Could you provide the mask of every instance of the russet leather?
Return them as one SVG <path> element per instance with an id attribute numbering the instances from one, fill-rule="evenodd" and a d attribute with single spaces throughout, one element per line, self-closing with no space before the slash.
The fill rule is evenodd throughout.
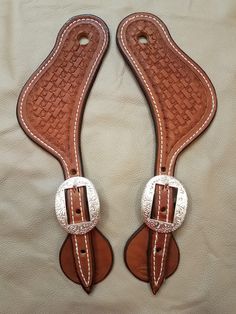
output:
<path id="1" fill-rule="evenodd" d="M 107 26 L 100 18 L 89 15 L 81 15 L 71 19 L 63 26 L 58 35 L 54 48 L 46 59 L 33 74 L 23 88 L 18 100 L 17 114 L 20 125 L 27 135 L 35 142 L 59 160 L 63 170 L 65 179 L 75 176 L 83 176 L 83 171 L 80 142 L 80 138 L 83 114 L 88 94 L 108 47 L 109 39 L 109 34 Z M 99 282 L 107 276 L 111 269 L 113 261 L 113 255 L 111 247 L 108 241 L 96 227 L 84 235 L 68 235 L 61 249 L 60 256 L 61 267 L 66 276 L 74 282 L 81 285 L 88 294 L 91 290 L 94 284 Z M 89 219 L 88 207 L 85 186 L 80 188 L 67 190 L 66 194 L 68 217 L 69 223 L 77 223 Z M 87 38 L 89 43 L 85 44 L 80 42 L 81 38 Z"/>
<path id="2" fill-rule="evenodd" d="M 120 24 L 117 31 L 117 42 L 119 49 L 135 75 L 147 99 L 153 118 L 157 144 L 156 161 L 154 175 L 161 175 L 166 174 L 173 177 L 176 161 L 181 152 L 207 128 L 215 115 L 217 103 L 215 90 L 210 80 L 204 71 L 189 57 L 182 51 L 172 39 L 166 26 L 158 17 L 149 13 L 134 13 L 125 18 Z M 150 283 L 153 293 L 156 294 L 165 279 L 175 271 L 179 262 L 179 250 L 172 233 L 161 233 L 151 230 L 144 223 L 131 237 L 128 241 L 125 248 L 125 261 L 130 271 L 139 279 Z M 173 222 L 176 192 L 174 188 L 156 185 L 152 209 L 152 217 L 162 221 Z"/>

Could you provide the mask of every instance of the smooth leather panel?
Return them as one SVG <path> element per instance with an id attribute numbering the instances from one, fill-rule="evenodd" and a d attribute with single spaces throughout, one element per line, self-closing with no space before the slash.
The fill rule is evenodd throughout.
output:
<path id="1" fill-rule="evenodd" d="M 96 284 L 103 280 L 109 273 L 113 264 L 113 254 L 112 249 L 108 241 L 96 227 L 91 231 L 92 235 L 92 239 L 94 251 L 94 261 L 96 266 L 94 276 L 94 284 Z M 80 284 L 79 278 L 77 274 L 77 271 L 73 253 L 73 243 L 70 235 L 68 235 L 62 246 L 60 253 L 60 259 L 61 267 L 65 275 L 71 280 L 78 284 Z"/>
<path id="2" fill-rule="evenodd" d="M 128 268 L 134 276 L 141 280 L 145 282 L 149 282 L 148 259 L 148 255 L 147 253 L 149 249 L 149 230 L 146 225 L 142 225 L 130 238 L 127 242 L 124 252 L 124 256 L 125 262 Z M 173 274 L 177 268 L 179 263 L 179 250 L 175 240 L 172 235 L 169 245 L 165 277 L 167 278 Z"/>

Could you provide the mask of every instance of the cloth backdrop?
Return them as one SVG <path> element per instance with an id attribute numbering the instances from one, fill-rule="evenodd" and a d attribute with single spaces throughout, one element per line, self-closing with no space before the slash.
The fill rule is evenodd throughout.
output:
<path id="1" fill-rule="evenodd" d="M 91 314 L 146 314 L 150 313 L 191 314 L 235 314 L 236 271 L 235 181 L 236 127 L 236 2 L 232 0 L 138 0 L 101 1 L 91 0 L 0 0 L 0 217 L 0 313 L 5 314 L 61 314 L 68 313 Z M 146 182 L 153 174 L 155 154 L 155 140 L 152 120 L 147 103 L 139 87 L 117 48 L 115 40 L 116 29 L 120 21 L 129 13 L 144 11 L 156 14 L 165 22 L 178 45 L 206 71 L 216 88 L 218 99 L 218 111 L 215 119 L 204 135 L 194 142 L 180 157 L 177 164 L 176 177 L 183 182 L 188 192 L 190 203 L 185 223 L 175 234 L 181 255 L 179 267 L 173 276 L 165 282 L 157 295 L 153 296 L 148 285 L 136 279 L 127 269 L 123 260 L 123 249 L 128 238 L 141 225 L 140 204 L 141 195 Z M 111 44 L 88 99 L 83 122 L 82 141 L 82 151 L 86 176 L 94 183 L 100 197 L 102 214 L 98 227 L 110 241 L 114 251 L 115 260 L 113 269 L 109 276 L 88 295 L 78 286 L 67 279 L 60 269 L 58 258 L 59 251 L 66 234 L 57 222 L 54 211 L 54 197 L 57 188 L 63 180 L 61 167 L 55 159 L 31 141 L 19 127 L 16 117 L 16 104 L 21 88 L 32 73 L 48 54 L 54 44 L 57 33 L 66 20 L 75 15 L 92 13 L 105 20 L 111 31 Z"/>

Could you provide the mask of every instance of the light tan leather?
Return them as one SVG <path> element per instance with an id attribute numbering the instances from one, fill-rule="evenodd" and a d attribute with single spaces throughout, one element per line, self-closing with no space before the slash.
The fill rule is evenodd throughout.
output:
<path id="1" fill-rule="evenodd" d="M 216 96 L 214 88 L 204 71 L 177 46 L 171 37 L 165 24 L 156 16 L 149 13 L 132 13 L 120 23 L 117 33 L 117 40 L 119 48 L 136 76 L 139 83 L 145 94 L 150 106 L 155 126 L 157 144 L 156 151 L 156 163 L 154 175 L 174 175 L 175 162 L 180 153 L 208 127 L 216 112 Z M 179 251 L 171 233 L 162 233 L 149 229 L 149 237 L 147 241 L 147 233 L 142 229 L 134 234 L 125 249 L 125 258 L 129 269 L 141 280 L 149 281 L 154 295 L 158 291 L 164 280 L 174 272 L 178 265 L 179 259 Z M 156 185 L 152 211 L 152 218 L 168 222 L 173 222 L 175 208 L 174 203 L 174 188 Z M 141 246 L 142 251 L 148 256 L 143 259 L 143 254 L 138 254 Z M 144 238 L 142 241 L 140 232 Z"/>
<path id="2" fill-rule="evenodd" d="M 81 15 L 71 19 L 63 26 L 58 35 L 56 43 L 52 51 L 46 59 L 30 78 L 23 88 L 19 97 L 17 110 L 19 122 L 24 131 L 31 139 L 58 159 L 61 164 L 66 179 L 76 176 L 84 176 L 83 172 L 80 139 L 83 114 L 88 93 L 108 46 L 109 38 L 108 28 L 102 20 L 90 15 Z M 61 266 L 66 276 L 75 282 L 81 284 L 86 292 L 90 294 L 93 284 L 103 279 L 111 270 L 113 257 L 110 245 L 105 237 L 97 231 L 91 231 L 85 234 L 69 234 L 61 250 L 60 259 Z M 85 188 L 67 190 L 66 194 L 68 217 L 68 224 L 77 223 L 90 220 L 89 215 Z M 80 42 L 87 39 L 88 43 L 84 44 Z M 102 258 L 103 263 L 99 262 Z"/>

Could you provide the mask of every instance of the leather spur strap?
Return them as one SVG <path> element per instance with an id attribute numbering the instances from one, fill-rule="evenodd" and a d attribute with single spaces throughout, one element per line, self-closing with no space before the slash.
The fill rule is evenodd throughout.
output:
<path id="1" fill-rule="evenodd" d="M 29 79 L 21 92 L 18 102 L 17 112 L 19 123 L 27 135 L 35 142 L 59 160 L 64 173 L 65 180 L 57 191 L 55 204 L 58 221 L 68 234 L 60 252 L 60 261 L 61 267 L 66 276 L 74 282 L 81 285 L 88 294 L 91 290 L 92 286 L 105 278 L 111 270 L 113 259 L 112 249 L 108 241 L 95 226 L 98 220 L 100 208 L 98 196 L 92 183 L 87 179 L 83 177 L 83 171 L 80 142 L 82 118 L 89 91 L 107 49 L 109 41 L 108 28 L 102 20 L 94 16 L 86 15 L 73 17 L 63 26 L 58 35 L 54 48 L 46 59 Z"/>
<path id="2" fill-rule="evenodd" d="M 120 23 L 117 33 L 117 41 L 121 52 L 133 71 L 148 101 L 153 117 L 157 142 L 157 150 L 154 176 L 146 185 L 142 198 L 141 206 L 144 223 L 131 237 L 128 241 L 125 248 L 125 260 L 128 268 L 137 278 L 150 283 L 153 293 L 156 293 L 166 278 L 170 276 L 177 268 L 179 261 L 179 250 L 172 234 L 183 222 L 187 207 L 187 196 L 184 188 L 180 182 L 174 178 L 174 171 L 177 158 L 181 152 L 207 128 L 214 116 L 216 109 L 216 96 L 214 88 L 204 71 L 179 48 L 171 37 L 165 24 L 157 17 L 148 13 L 136 13 L 127 17 Z"/>

